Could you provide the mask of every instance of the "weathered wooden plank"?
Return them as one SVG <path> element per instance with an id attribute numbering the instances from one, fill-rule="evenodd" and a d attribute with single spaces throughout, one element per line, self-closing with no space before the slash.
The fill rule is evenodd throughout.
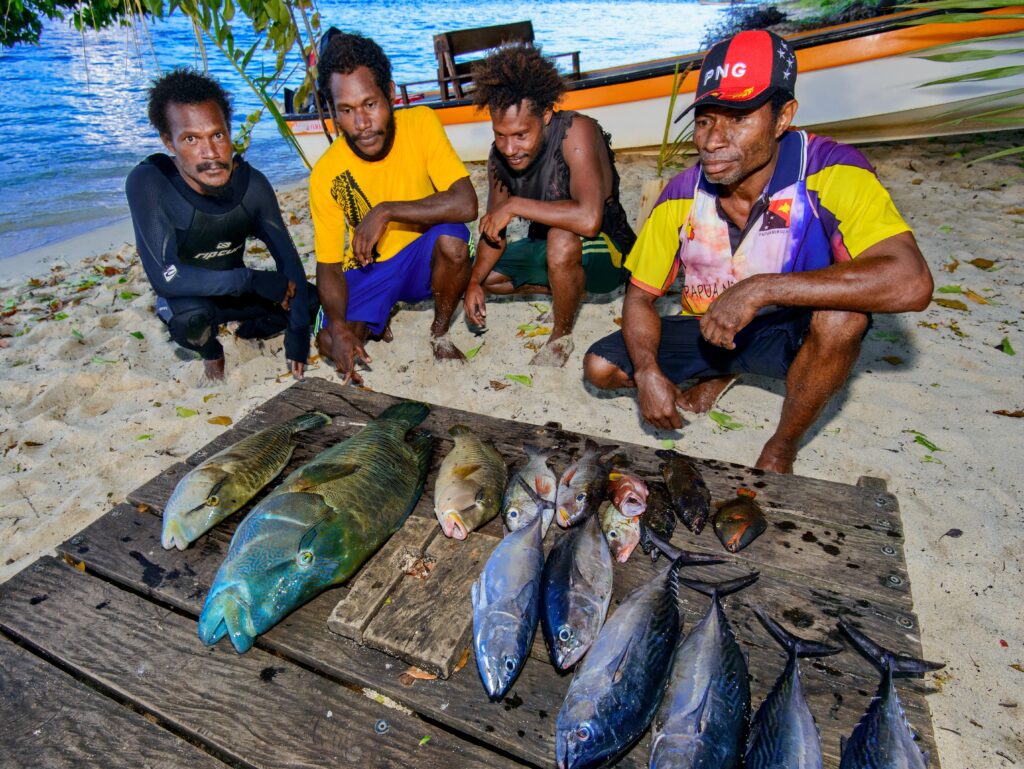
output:
<path id="1" fill-rule="evenodd" d="M 335 607 L 328 620 L 328 626 L 333 632 L 359 642 L 363 641 L 364 632 L 388 597 L 394 599 L 395 587 L 404 577 L 403 562 L 408 558 L 418 559 L 422 557 L 428 545 L 439 530 L 435 522 L 422 518 L 410 518 L 360 570 L 348 585 L 348 593 Z M 384 646 L 383 650 L 391 652 L 390 647 Z"/>
<path id="2" fill-rule="evenodd" d="M 467 667 L 446 681 L 420 681 L 406 687 L 399 678 L 405 667 L 387 656 L 341 638 L 325 630 L 326 619 L 338 598 L 330 591 L 288 617 L 258 641 L 258 645 L 322 671 L 338 679 L 379 691 L 417 712 L 538 765 L 548 765 L 553 754 L 553 722 L 570 678 L 558 675 L 544 657 L 528 661 L 511 694 L 501 703 L 488 703 L 471 657 Z M 82 543 L 90 547 L 86 564 L 106 576 L 152 594 L 196 616 L 206 591 L 183 579 L 164 579 L 152 585 L 145 583 L 140 561 L 122 550 L 130 546 L 144 551 L 155 562 L 149 570 L 180 571 L 193 552 L 162 551 L 158 546 L 159 528 L 153 517 L 123 505 L 117 518 L 102 519 L 80 535 Z M 729 599 L 728 606 L 738 636 L 751 658 L 752 691 L 758 704 L 784 665 L 780 654 L 746 607 L 755 602 L 809 637 L 823 637 L 832 626 L 830 596 L 811 593 L 812 609 L 805 604 L 797 587 L 782 597 L 772 587 L 773 580 L 766 575 L 758 584 Z M 822 725 L 826 749 L 834 751 L 840 736 L 849 734 L 875 689 L 876 678 L 868 663 L 852 652 L 803 665 L 805 687 L 811 707 Z M 901 690 L 910 720 L 921 731 L 924 745 L 932 745 L 929 717 L 922 682 L 907 681 Z M 875 632 L 886 619 L 879 619 L 874 608 L 841 603 L 839 610 L 869 632 Z M 707 599 L 685 590 L 680 602 L 688 628 L 706 611 Z M 746 572 L 745 566 L 733 564 L 691 570 L 695 576 L 718 579 Z M 150 530 L 151 546 L 147 550 L 141 541 L 120 544 L 119 529 Z M 627 565 L 652 574 L 665 563 L 644 567 L 641 553 Z M 628 758 L 642 765 L 639 746 Z M 195 573 L 213 574 L 211 567 L 194 567 Z M 896 648 L 910 650 L 910 644 L 895 643 Z M 220 562 L 212 553 L 202 556 Z"/>
<path id="3" fill-rule="evenodd" d="M 382 705 L 324 677 L 257 649 L 241 656 L 224 646 L 205 648 L 195 636 L 194 623 L 180 615 L 47 557 L 6 583 L 0 601 L 0 625 L 8 633 L 133 702 L 222 754 L 254 767 L 309 767 L 351 765 L 440 767 L 512 767 L 514 763 L 421 720 Z M 384 735 L 374 728 L 381 719 L 388 723 Z"/>
<path id="4" fill-rule="evenodd" d="M 0 764 L 7 769 L 73 769 L 102 766 L 106 769 L 226 769 L 226 765 L 188 742 L 90 688 L 25 650 L 0 637 L 0 724 L 4 725 L 0 739 Z"/>
<path id="5" fill-rule="evenodd" d="M 364 642 L 370 646 L 400 657 L 422 669 L 446 678 L 450 676 L 468 642 L 472 627 L 470 587 L 482 570 L 489 556 L 500 540 L 490 535 L 474 532 L 464 541 L 453 540 L 439 534 L 429 545 L 426 554 L 432 561 L 432 570 L 421 579 L 407 576 L 395 587 L 390 602 L 382 606 L 364 632 Z"/>

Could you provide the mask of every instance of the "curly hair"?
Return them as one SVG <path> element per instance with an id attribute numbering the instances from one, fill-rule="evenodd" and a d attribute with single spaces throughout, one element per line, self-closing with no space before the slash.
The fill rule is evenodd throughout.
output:
<path id="1" fill-rule="evenodd" d="M 190 105 L 212 101 L 219 106 L 224 116 L 226 123 L 230 129 L 232 111 L 231 98 L 221 85 L 213 78 L 189 67 L 176 67 L 166 74 L 154 80 L 149 88 L 148 117 L 150 122 L 162 136 L 170 134 L 170 127 L 167 115 L 167 106 L 172 103 Z"/>
<path id="2" fill-rule="evenodd" d="M 387 97 L 392 77 L 390 61 L 379 45 L 372 39 L 356 34 L 337 32 L 330 39 L 318 64 L 318 87 L 325 92 L 329 90 L 330 77 L 334 74 L 351 74 L 357 67 L 364 66 L 370 70 L 377 86 Z"/>
<path id="3" fill-rule="evenodd" d="M 504 111 L 526 99 L 533 113 L 539 115 L 554 107 L 566 90 L 566 84 L 551 61 L 543 57 L 540 50 L 531 43 L 514 42 L 504 44 L 488 57 L 474 64 L 472 71 L 474 85 L 473 100 L 478 107 L 488 107 L 492 114 Z"/>

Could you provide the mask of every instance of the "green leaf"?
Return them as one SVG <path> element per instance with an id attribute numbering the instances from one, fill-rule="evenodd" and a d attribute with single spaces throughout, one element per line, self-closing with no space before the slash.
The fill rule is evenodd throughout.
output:
<path id="1" fill-rule="evenodd" d="M 151 434 L 141 434 L 143 435 L 136 436 L 135 440 L 140 441 L 145 440 L 149 440 L 154 436 Z"/>
<path id="2" fill-rule="evenodd" d="M 53 315 L 52 320 L 59 321 L 63 320 L 68 318 L 70 316 L 65 312 L 61 311 Z"/>
<path id="3" fill-rule="evenodd" d="M 932 61 L 943 62 L 952 62 L 971 61 L 988 59 L 1004 55 L 1024 53 L 1024 49 L 969 49 L 969 50 L 915 57 Z"/>
<path id="4" fill-rule="evenodd" d="M 528 375 L 506 374 L 504 379 L 522 384 L 528 387 L 532 387 L 532 376 Z"/>
<path id="5" fill-rule="evenodd" d="M 84 340 L 84 336 L 77 328 L 72 328 L 71 333 L 73 337 L 80 341 Z"/>
<path id="6" fill-rule="evenodd" d="M 429 742 L 431 738 L 429 735 L 425 735 L 420 739 L 418 744 L 419 746 L 423 746 Z"/>
<path id="7" fill-rule="evenodd" d="M 675 446 L 675 441 L 668 439 L 662 439 L 660 442 L 660 446 L 664 449 L 673 449 Z"/>
<path id="8" fill-rule="evenodd" d="M 123 276 L 116 282 L 119 284 L 123 284 L 127 282 L 128 282 L 128 278 L 124 276 Z"/>
<path id="9" fill-rule="evenodd" d="M 891 342 L 896 342 L 900 341 L 900 337 L 894 333 L 883 331 L 878 331 L 873 333 L 872 337 L 877 340 Z"/>
<path id="10" fill-rule="evenodd" d="M 1016 353 L 1009 340 L 1008 337 L 1004 337 L 998 346 L 996 347 L 1006 354 L 1015 357 Z"/>
<path id="11" fill-rule="evenodd" d="M 141 340 L 145 338 L 143 332 L 139 331 L 131 331 L 133 332 L 129 332 L 131 336 L 137 339 Z"/>
<path id="12" fill-rule="evenodd" d="M 734 419 L 730 415 L 717 411 L 710 411 L 708 415 L 710 419 L 723 428 L 730 430 L 738 430 L 743 429 L 744 424 Z"/>
<path id="13" fill-rule="evenodd" d="M 470 349 L 465 352 L 465 356 L 468 360 L 472 360 L 479 352 L 484 344 L 482 344 Z"/>
<path id="14" fill-rule="evenodd" d="M 942 460 L 930 454 L 925 454 L 921 459 L 922 462 L 931 463 L 944 464 Z"/>
<path id="15" fill-rule="evenodd" d="M 97 364 L 115 364 L 120 361 L 115 360 L 107 359 L 96 356 L 91 357 L 91 362 Z"/>
<path id="16" fill-rule="evenodd" d="M 928 450 L 933 452 L 938 451 L 944 451 L 930 440 L 922 433 L 918 431 L 909 429 L 903 431 L 903 432 L 915 435 L 914 443 L 924 446 Z"/>
<path id="17" fill-rule="evenodd" d="M 961 82 L 971 82 L 1000 79 L 1012 77 L 1018 74 L 1024 73 L 1024 65 L 1014 65 L 1005 67 L 995 68 L 927 82 L 916 87 L 924 87 L 934 85 Z"/>
<path id="18" fill-rule="evenodd" d="M 194 416 L 198 414 L 197 410 L 190 409 L 179 405 L 176 409 L 176 413 L 178 417 L 186 418 Z"/>
<path id="19" fill-rule="evenodd" d="M 953 231 L 953 227 L 949 225 L 942 225 L 937 229 L 941 232 L 945 233 L 949 233 Z M 962 153 L 959 153 L 961 158 L 963 157 Z"/>
<path id="20" fill-rule="evenodd" d="M 126 290 L 119 293 L 119 297 L 123 300 L 128 301 L 137 297 L 141 295 L 140 294 Z"/>
<path id="21" fill-rule="evenodd" d="M 962 293 L 962 288 L 958 285 L 950 284 L 937 289 L 939 293 L 954 293 L 958 294 Z"/>

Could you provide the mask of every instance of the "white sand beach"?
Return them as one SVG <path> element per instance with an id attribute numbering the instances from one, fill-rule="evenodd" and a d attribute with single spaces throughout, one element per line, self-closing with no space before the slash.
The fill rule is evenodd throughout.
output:
<path id="1" fill-rule="evenodd" d="M 881 477 L 900 501 L 911 581 L 926 657 L 947 662 L 930 699 L 940 757 L 945 769 L 1024 767 L 1024 639 L 1022 557 L 1024 550 L 1024 380 L 1024 176 L 1018 156 L 970 166 L 967 161 L 1003 147 L 1024 144 L 1024 134 L 1018 133 L 867 146 L 863 148 L 913 229 L 935 276 L 937 302 L 920 314 L 876 317 L 851 380 L 809 434 L 796 464 L 797 474 L 852 484 L 862 475 Z M 48 248 L 15 262 L 0 262 L 0 446 L 0 582 L 8 578 L 122 501 L 128 491 L 201 447 L 262 402 L 290 385 L 280 338 L 257 344 L 226 335 L 227 377 L 222 387 L 198 389 L 201 365 L 178 357 L 153 309 L 154 298 L 135 255 L 129 228 L 121 228 L 119 245 L 106 249 L 109 231 Z M 393 319 L 394 342 L 369 344 L 373 367 L 364 373 L 366 386 L 378 391 L 527 422 L 557 421 L 571 430 L 652 446 L 670 438 L 685 453 L 751 465 L 774 427 L 781 403 L 781 382 L 748 378 L 729 389 L 715 407 L 740 426 L 730 431 L 706 416 L 692 416 L 680 433 L 654 432 L 641 424 L 633 397 L 598 395 L 582 383 L 581 362 L 588 345 L 615 329 L 622 305 L 621 290 L 610 298 L 585 301 L 574 333 L 575 351 L 563 370 L 528 367 L 537 340 L 517 336 L 517 327 L 535 320 L 540 308 L 523 299 L 489 303 L 488 332 L 476 338 L 458 315 L 451 336 L 463 351 L 481 346 L 469 365 L 434 365 L 427 343 L 430 306 L 405 308 Z M 310 276 L 314 273 L 313 240 L 304 188 L 282 192 L 282 208 Z M 654 175 L 654 156 L 619 153 L 626 210 L 637 211 L 641 182 Z M 332 368 L 313 362 L 308 377 L 335 377 Z M 484 203 L 484 168 L 477 164 L 472 175 Z M 531 375 L 532 387 L 505 378 L 509 375 Z M 676 293 L 662 301 L 666 315 L 678 300 Z"/>

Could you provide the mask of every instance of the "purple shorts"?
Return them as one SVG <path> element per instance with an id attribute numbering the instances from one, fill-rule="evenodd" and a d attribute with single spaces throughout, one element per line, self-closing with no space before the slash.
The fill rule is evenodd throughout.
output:
<path id="1" fill-rule="evenodd" d="M 420 302 L 432 298 L 431 279 L 431 265 L 434 246 L 439 236 L 445 235 L 469 242 L 469 229 L 460 223 L 445 223 L 432 226 L 415 240 L 390 259 L 344 271 L 348 292 L 346 322 L 365 322 L 372 334 L 379 335 L 386 328 L 392 309 L 397 302 Z M 317 331 L 324 323 L 318 317 L 316 327 Z"/>

